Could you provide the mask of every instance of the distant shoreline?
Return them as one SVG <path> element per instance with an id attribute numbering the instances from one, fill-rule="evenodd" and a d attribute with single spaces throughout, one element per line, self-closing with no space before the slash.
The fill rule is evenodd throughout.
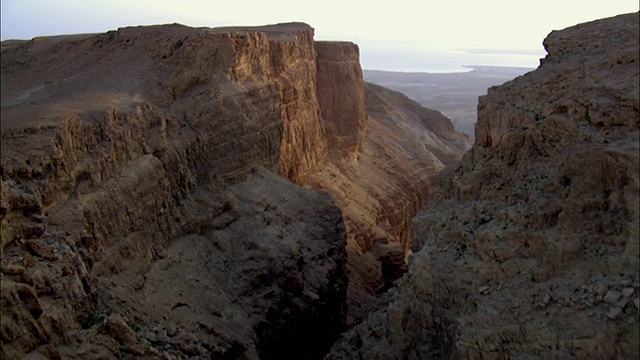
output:
<path id="1" fill-rule="evenodd" d="M 419 71 L 402 71 L 392 70 L 370 69 L 362 69 L 367 72 L 388 73 L 397 73 L 410 75 L 411 74 L 427 74 L 431 75 L 446 74 L 466 74 L 474 72 L 477 73 L 519 73 L 517 74 L 524 73 L 535 70 L 535 67 L 500 66 L 492 65 L 462 65 L 462 69 L 435 71 L 431 70 Z"/>
<path id="2" fill-rule="evenodd" d="M 536 69 L 536 67 L 525 67 L 507 66 L 485 65 L 464 65 L 461 67 L 467 68 L 478 71 L 494 70 L 503 71 L 501 70 L 526 71 L 531 71 Z"/>
<path id="3" fill-rule="evenodd" d="M 473 137 L 475 124 L 477 120 L 477 113 L 478 97 L 486 93 L 488 88 L 505 82 L 534 70 L 532 67 L 497 66 L 476 65 L 464 65 L 463 71 L 447 72 L 400 72 L 384 70 L 363 70 L 364 80 L 370 82 L 375 83 L 403 93 L 410 98 L 429 108 L 440 111 L 451 120 L 457 129 Z"/>

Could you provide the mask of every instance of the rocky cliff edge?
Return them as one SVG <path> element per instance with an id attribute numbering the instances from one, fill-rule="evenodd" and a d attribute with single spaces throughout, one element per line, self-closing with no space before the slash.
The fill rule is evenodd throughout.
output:
<path id="1" fill-rule="evenodd" d="M 594 359 L 625 359 L 638 357 L 639 285 L 638 269 L 639 147 L 639 15 L 634 13 L 584 24 L 551 33 L 544 42 L 548 55 L 537 70 L 491 90 L 480 100 L 475 146 L 464 156 L 461 166 L 440 179 L 441 194 L 413 220 L 413 253 L 408 274 L 397 288 L 390 304 L 344 335 L 326 358 L 417 359 L 446 358 L 465 359 Z"/>

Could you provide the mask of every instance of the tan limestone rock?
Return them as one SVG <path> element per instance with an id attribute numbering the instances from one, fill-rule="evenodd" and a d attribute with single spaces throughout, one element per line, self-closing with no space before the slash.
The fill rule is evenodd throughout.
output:
<path id="1" fill-rule="evenodd" d="M 317 59 L 317 92 L 322 115 L 325 125 L 328 147 L 337 159 L 346 158 L 353 160 L 357 158 L 363 142 L 367 120 L 367 114 L 365 110 L 365 91 L 364 82 L 359 60 L 359 50 L 356 44 L 345 42 L 327 42 L 321 41 L 316 43 Z"/>

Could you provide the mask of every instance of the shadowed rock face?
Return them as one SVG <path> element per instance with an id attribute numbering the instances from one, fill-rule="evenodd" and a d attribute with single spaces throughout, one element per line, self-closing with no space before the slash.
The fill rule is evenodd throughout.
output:
<path id="1" fill-rule="evenodd" d="M 639 170 L 638 166 L 639 106 L 639 21 L 637 12 L 552 32 L 544 42 L 549 54 L 537 70 L 491 90 L 480 101 L 475 143 L 456 170 L 441 176 L 439 195 L 413 219 L 413 250 L 409 271 L 395 291 L 389 305 L 344 335 L 327 357 L 331 359 L 373 358 L 466 358 L 470 359 L 491 358 L 634 358 L 638 356 L 638 234 Z"/>

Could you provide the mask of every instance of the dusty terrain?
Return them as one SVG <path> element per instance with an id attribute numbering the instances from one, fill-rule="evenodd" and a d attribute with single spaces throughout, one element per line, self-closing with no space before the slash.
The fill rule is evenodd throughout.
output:
<path id="1" fill-rule="evenodd" d="M 481 66 L 470 66 L 471 71 L 458 73 L 426 73 L 394 72 L 370 70 L 363 70 L 365 80 L 374 83 L 399 91 L 426 107 L 440 111 L 451 119 L 456 129 L 473 137 L 475 124 L 477 120 L 477 113 L 478 97 L 484 95 L 491 86 L 498 85 L 533 70 L 528 68 Z"/>
<path id="2" fill-rule="evenodd" d="M 310 25 L 294 23 L 254 28 L 195 29 L 176 24 L 125 28 L 105 33 L 40 38 L 2 43 L 2 137 L 0 222 L 2 227 L 1 295 L 2 303 L 2 357 L 101 359 L 130 358 L 316 358 L 323 355 L 346 326 L 385 302 L 377 296 L 406 271 L 404 250 L 410 246 L 410 219 L 430 196 L 428 177 L 459 158 L 469 145 L 469 138 L 455 131 L 450 121 L 439 113 L 425 109 L 400 94 L 371 85 L 364 85 L 355 43 L 315 42 Z"/>
<path id="3" fill-rule="evenodd" d="M 639 165 L 639 14 L 635 13 L 583 24 L 551 33 L 544 42 L 548 54 L 538 70 L 489 90 L 480 101 L 475 143 L 456 170 L 441 175 L 439 195 L 413 219 L 413 250 L 408 273 L 394 290 L 388 305 L 342 336 L 326 359 L 437 359 L 633 359 L 639 357 L 639 277 L 638 273 Z"/>

